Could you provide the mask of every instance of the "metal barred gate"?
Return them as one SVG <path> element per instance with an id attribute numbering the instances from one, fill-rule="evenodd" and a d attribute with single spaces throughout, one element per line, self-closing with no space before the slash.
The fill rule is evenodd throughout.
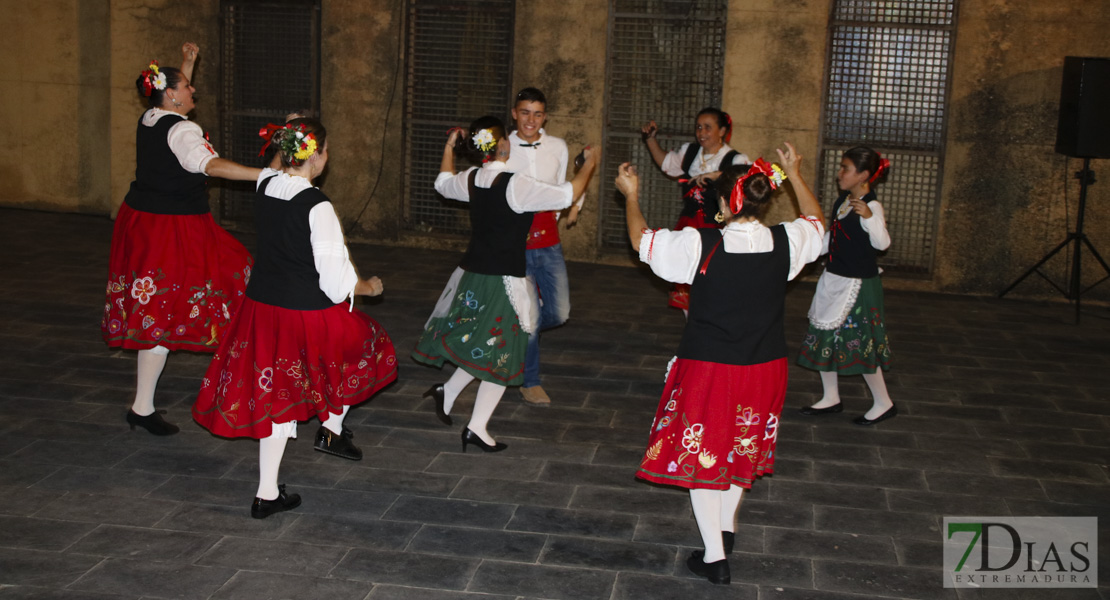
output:
<path id="1" fill-rule="evenodd" d="M 262 166 L 258 153 L 263 142 L 258 135 L 259 129 L 267 123 L 281 123 L 289 112 L 306 110 L 318 116 L 320 108 L 320 32 L 321 0 L 220 0 L 220 90 L 219 103 L 220 125 L 219 151 L 222 156 L 248 166 Z M 239 229 L 253 229 L 254 183 L 222 181 L 220 185 L 220 223 Z M 295 52 L 289 51 L 296 39 Z"/>
<path id="2" fill-rule="evenodd" d="M 464 204 L 443 199 L 432 187 L 440 168 L 447 129 L 456 126 L 466 126 L 477 117 L 490 114 L 506 120 L 512 97 L 511 81 L 515 0 L 408 0 L 407 8 L 405 102 L 403 133 L 404 152 L 402 181 L 403 195 L 403 229 L 415 233 L 466 235 L 470 233 L 469 212 Z"/>
<path id="3" fill-rule="evenodd" d="M 893 245 L 878 260 L 883 269 L 897 273 L 927 275 L 932 271 L 936 245 L 952 57 L 954 45 L 957 0 L 836 0 L 833 5 L 829 31 L 827 77 L 822 120 L 818 191 L 827 215 L 837 196 L 835 177 L 843 151 L 857 145 L 869 145 L 891 161 L 891 172 L 876 193 L 883 206 Z"/>
<path id="4" fill-rule="evenodd" d="M 643 123 L 654 118 L 659 127 L 658 142 L 668 151 L 693 140 L 695 116 L 704 107 L 720 107 L 722 92 L 727 0 L 610 0 L 603 142 L 604 153 L 600 176 L 600 221 L 597 244 L 602 251 L 624 250 L 629 247 L 624 214 L 624 205 L 614 185 L 617 169 L 626 160 L 635 165 L 640 175 L 641 205 L 649 224 L 670 227 L 675 223 L 682 207 L 678 185 L 664 175 L 654 163 L 641 137 L 640 130 Z"/>

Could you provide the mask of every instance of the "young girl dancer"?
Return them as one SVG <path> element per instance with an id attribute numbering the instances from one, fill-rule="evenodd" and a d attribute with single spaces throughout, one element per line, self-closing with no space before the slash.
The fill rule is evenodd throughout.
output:
<path id="1" fill-rule="evenodd" d="M 888 168 L 889 163 L 874 150 L 861 146 L 845 151 L 837 175 L 837 183 L 841 193 L 834 206 L 825 248 L 829 255 L 826 269 L 820 278 L 809 312 L 809 330 L 803 342 L 797 364 L 820 372 L 824 395 L 817 404 L 799 409 L 803 415 L 838 413 L 843 410 L 838 390 L 838 375 L 862 374 L 873 396 L 873 404 L 870 410 L 852 422 L 861 425 L 871 425 L 897 415 L 897 409 L 890 398 L 881 371 L 889 368 L 891 353 L 885 329 L 882 288 L 875 253 L 889 247 L 891 240 L 887 231 L 882 208 L 871 188 Z"/>
<path id="2" fill-rule="evenodd" d="M 192 411 L 195 420 L 213 433 L 225 437 L 251 437 L 259 439 L 259 487 L 250 512 L 255 519 L 299 506 L 299 494 L 287 494 L 277 479 L 287 439 L 296 436 L 296 423 L 318 416 L 323 423 L 316 436 L 314 449 L 357 461 L 363 456 L 341 424 L 350 406 L 362 402 L 396 378 L 396 360 L 393 345 L 385 330 L 373 319 L 352 307 L 354 295 L 378 296 L 384 289 L 379 278 L 360 279 L 349 257 L 338 218 L 326 195 L 311 185 L 329 160 L 325 128 L 315 119 L 296 118 L 281 126 L 269 126 L 261 133 L 280 150 L 282 170 L 265 169 L 258 179 L 255 211 L 258 245 L 256 264 L 242 307 L 234 318 L 202 382 L 202 389 Z"/>
<path id="3" fill-rule="evenodd" d="M 110 252 L 110 270 L 101 329 L 108 346 L 138 351 L 136 393 L 126 419 L 131 428 L 142 427 L 154 435 L 172 435 L 180 429 L 164 420 L 153 404 L 156 387 L 170 351 L 214 352 L 229 321 L 241 301 L 251 269 L 251 256 L 241 244 L 216 224 L 210 213 L 207 194 L 207 176 L 253 181 L 261 171 L 219 157 L 207 141 L 200 126 L 188 120 L 187 114 L 195 108 L 191 78 L 199 47 L 188 42 L 182 46 L 183 62 L 180 70 L 151 63 L 135 81 L 139 93 L 150 105 L 137 124 L 135 177 L 116 218 Z"/>
<path id="4" fill-rule="evenodd" d="M 505 170 L 511 147 L 501 120 L 488 116 L 472 122 L 466 144 L 469 154 L 483 166 L 456 174 L 454 150 L 462 129 L 453 129 L 445 147 L 435 189 L 445 197 L 470 203 L 472 232 L 469 246 L 460 264 L 450 278 L 412 355 L 416 361 L 439 367 L 447 360 L 458 367 L 447 382 L 433 386 L 424 396 L 433 398 L 438 419 L 449 426 L 453 422 L 449 414 L 459 393 L 475 378 L 481 380 L 470 422 L 461 432 L 463 452 L 470 443 L 489 453 L 504 450 L 508 445 L 496 441 L 487 431 L 488 422 L 507 386 L 522 384 L 527 337 L 538 327 L 534 286 L 526 281 L 525 241 L 535 212 L 564 209 L 582 194 L 597 163 L 598 150 L 586 147 L 584 166 L 571 182 L 553 185 Z"/>
<path id="5" fill-rule="evenodd" d="M 726 555 L 732 551 L 736 514 L 744 488 L 750 488 L 755 478 L 773 470 L 778 426 L 787 384 L 787 366 L 783 319 L 786 283 L 819 256 L 823 232 L 821 207 L 799 174 L 800 157 L 789 143 L 786 152 L 779 151 L 787 176 L 793 181 L 802 217 L 768 228 L 759 222 L 783 174 L 760 159 L 750 168 L 727 166 L 717 181 L 720 194 L 718 206 L 727 223 L 723 230 L 685 228 L 677 231 L 649 230 L 638 204 L 638 180 L 627 163 L 621 167 L 616 186 L 625 194 L 629 236 L 641 259 L 663 280 L 693 285 L 688 319 L 676 356 L 670 363 L 664 390 L 637 478 L 687 488 L 705 548 L 694 552 L 687 561 L 688 569 L 714 583 L 730 583 L 730 572 Z"/>
<path id="6" fill-rule="evenodd" d="M 704 108 L 696 117 L 695 130 L 696 144 L 685 143 L 677 151 L 665 152 L 656 139 L 657 129 L 656 121 L 649 121 L 642 129 L 643 138 L 654 161 L 668 177 L 677 178 L 681 186 L 683 207 L 674 229 L 679 230 L 686 227 L 703 228 L 721 228 L 722 222 L 717 206 L 717 192 L 714 183 L 726 166 L 750 164 L 750 160 L 746 155 L 732 149 L 727 142 L 731 139 L 732 121 L 728 114 L 716 108 Z M 689 284 L 675 284 L 670 296 L 669 305 L 687 311 L 689 306 Z"/>

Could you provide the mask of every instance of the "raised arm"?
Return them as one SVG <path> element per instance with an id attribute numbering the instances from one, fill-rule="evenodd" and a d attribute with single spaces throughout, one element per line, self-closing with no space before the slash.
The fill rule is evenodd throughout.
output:
<path id="1" fill-rule="evenodd" d="M 585 161 L 582 167 L 571 181 L 573 190 L 572 199 L 577 199 L 585 192 L 591 177 L 597 166 L 601 154 L 599 149 L 587 145 L 583 152 Z"/>
<path id="2" fill-rule="evenodd" d="M 193 77 L 193 72 L 196 59 L 199 53 L 199 48 L 195 43 L 187 42 L 182 47 L 183 60 L 180 69 L 185 78 L 191 81 Z"/>
<path id="3" fill-rule="evenodd" d="M 800 165 L 803 157 L 798 154 L 794 146 L 788 142 L 783 142 L 788 150 L 777 149 L 783 169 L 792 185 L 796 195 L 800 211 L 804 216 L 817 219 L 823 222 L 824 218 L 822 208 L 811 190 L 800 174 Z"/>
<path id="4" fill-rule="evenodd" d="M 638 202 L 638 178 L 635 167 L 626 162 L 620 166 L 616 180 L 616 188 L 626 197 L 626 221 L 629 238 L 633 248 L 638 251 L 644 230 L 648 227 Z"/>
<path id="5" fill-rule="evenodd" d="M 646 145 L 654 161 L 658 167 L 662 168 L 663 161 L 666 156 L 667 152 L 661 147 L 656 138 L 658 128 L 655 121 L 651 120 L 642 127 L 642 135 Z"/>
<path id="6" fill-rule="evenodd" d="M 225 158 L 217 157 L 208 161 L 204 168 L 205 174 L 214 177 L 232 180 L 249 181 L 257 181 L 263 169 L 248 167 Z"/>
<path id="7" fill-rule="evenodd" d="M 462 133 L 462 128 L 454 128 L 450 132 L 441 161 L 440 172 L 444 172 L 451 173 L 452 175 L 456 174 L 455 165 L 454 148 L 458 138 Z"/>

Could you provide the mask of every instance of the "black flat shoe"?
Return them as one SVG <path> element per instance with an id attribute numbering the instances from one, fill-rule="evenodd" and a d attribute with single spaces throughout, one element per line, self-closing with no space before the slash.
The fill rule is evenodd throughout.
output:
<path id="1" fill-rule="evenodd" d="M 700 550 L 695 550 L 687 560 L 688 569 L 697 576 L 707 578 L 712 584 L 730 584 L 730 571 L 727 559 L 722 559 L 713 563 L 705 563 L 703 559 L 704 555 L 704 551 Z"/>
<path id="2" fill-rule="evenodd" d="M 465 454 L 468 444 L 472 444 L 487 452 L 499 452 L 508 448 L 506 443 L 497 442 L 492 446 L 483 441 L 479 436 L 475 434 L 468 428 L 464 428 L 461 433 L 462 449 Z"/>
<path id="3" fill-rule="evenodd" d="M 423 397 L 433 399 L 435 403 L 436 416 L 440 421 L 449 426 L 453 425 L 453 420 L 445 411 L 445 393 L 443 384 L 436 384 L 423 394 Z"/>
<path id="4" fill-rule="evenodd" d="M 722 531 L 722 538 L 724 550 L 725 554 L 731 554 L 734 548 L 735 536 L 734 532 Z"/>
<path id="5" fill-rule="evenodd" d="M 284 483 L 278 486 L 279 494 L 277 498 L 273 500 L 264 500 L 258 497 L 255 498 L 251 507 L 251 516 L 256 519 L 260 519 L 265 518 L 275 513 L 286 511 L 295 508 L 301 504 L 301 497 L 297 494 L 286 495 Z"/>
<path id="6" fill-rule="evenodd" d="M 893 417 L 897 415 L 897 410 L 896 406 L 892 404 L 891 408 L 886 411 L 874 419 L 867 419 L 863 416 L 858 417 L 852 421 L 855 424 L 863 426 L 870 426 Z"/>
<path id="7" fill-rule="evenodd" d="M 321 426 L 316 434 L 314 444 L 314 449 L 332 455 L 351 460 L 360 460 L 363 456 L 363 452 L 352 443 L 353 433 L 352 431 L 344 427 L 341 435 L 336 435 L 325 427 Z"/>
<path id="8" fill-rule="evenodd" d="M 843 405 L 839 401 L 837 404 L 824 408 L 814 408 L 810 406 L 803 407 L 799 409 L 800 413 L 807 416 L 812 416 L 826 414 L 839 413 L 843 411 Z"/>
<path id="9" fill-rule="evenodd" d="M 158 410 L 148 416 L 142 416 L 138 415 L 129 409 L 126 419 L 132 431 L 137 426 L 145 428 L 149 433 L 160 436 L 166 436 L 175 434 L 179 432 L 178 427 L 163 420 Z"/>

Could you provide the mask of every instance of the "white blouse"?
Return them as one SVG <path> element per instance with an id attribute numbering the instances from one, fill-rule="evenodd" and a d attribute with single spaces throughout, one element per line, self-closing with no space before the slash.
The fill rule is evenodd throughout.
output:
<path id="1" fill-rule="evenodd" d="M 315 266 L 320 276 L 319 286 L 332 302 L 338 303 L 346 299 L 353 300 L 354 289 L 359 280 L 358 275 L 350 259 L 339 219 L 330 201 L 325 201 L 314 206 L 309 213 L 310 240 Z M 256 183 L 256 190 L 266 178 L 274 177 L 267 186 L 266 195 L 281 200 L 290 200 L 303 190 L 313 187 L 307 179 L 265 167 Z"/>
<path id="2" fill-rule="evenodd" d="M 188 120 L 185 116 L 158 108 L 152 108 L 145 112 L 141 121 L 144 126 L 152 127 L 162 118 L 168 115 L 176 115 L 181 116 L 185 119 L 172 126 L 168 131 L 167 140 L 169 146 L 183 168 L 190 173 L 204 174 L 206 166 L 212 159 L 219 156 L 213 148 L 205 138 L 202 128 L 197 124 Z"/>
<path id="3" fill-rule="evenodd" d="M 663 229 L 645 232 L 640 242 L 639 253 L 640 260 L 648 264 L 656 275 L 672 283 L 692 284 L 701 261 L 701 236 L 698 229 L 688 227 L 678 231 Z M 787 280 L 795 278 L 805 265 L 820 257 L 825 228 L 819 220 L 800 217 L 793 221 L 784 223 L 789 243 L 790 267 Z M 723 251 L 730 253 L 760 253 L 771 252 L 774 247 L 771 229 L 756 221 L 730 223 L 719 232 L 723 237 Z"/>
<path id="4" fill-rule="evenodd" d="M 519 173 L 511 178 L 506 191 L 506 198 L 509 208 L 518 214 L 565 209 L 571 204 L 573 188 L 570 182 L 553 185 L 541 182 L 523 173 Z M 436 191 L 447 198 L 469 203 L 469 190 L 468 181 L 471 171 L 478 169 L 475 181 L 476 186 L 488 189 L 500 173 L 507 171 L 505 162 L 491 161 L 479 168 L 473 167 L 461 173 L 440 172 L 434 184 Z"/>
<path id="5" fill-rule="evenodd" d="M 690 168 L 690 175 L 695 176 L 720 170 L 722 166 L 721 162 L 726 154 L 734 149 L 723 143 L 721 147 L 717 152 L 705 159 L 704 169 L 702 163 L 704 149 L 700 147 Z M 684 143 L 678 150 L 670 152 L 665 156 L 661 166 L 664 173 L 671 177 L 678 177 L 683 175 L 682 162 L 690 143 Z M 732 165 L 744 165 L 752 162 L 746 154 L 740 153 L 733 160 Z"/>

